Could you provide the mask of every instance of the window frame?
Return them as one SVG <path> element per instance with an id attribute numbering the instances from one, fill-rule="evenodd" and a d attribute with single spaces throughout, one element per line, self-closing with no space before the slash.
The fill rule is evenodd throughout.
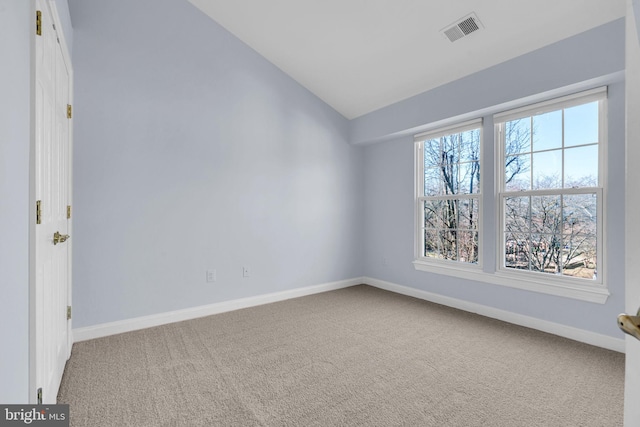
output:
<path id="1" fill-rule="evenodd" d="M 611 78 L 586 82 L 535 94 L 442 120 L 420 129 L 424 132 L 414 136 L 414 249 L 414 270 L 444 275 L 449 277 L 584 301 L 599 304 L 605 304 L 610 294 L 606 284 L 608 280 L 607 267 L 606 217 L 607 197 L 608 161 L 607 157 L 609 133 L 608 126 L 609 107 L 607 98 L 608 84 L 618 81 Z M 603 190 L 598 214 L 600 239 L 598 276 L 602 278 L 602 283 L 592 283 L 587 280 L 583 283 L 550 282 L 547 274 L 526 274 L 522 271 L 503 271 L 497 268 L 502 256 L 499 243 L 502 239 L 498 215 L 502 208 L 498 190 L 499 186 L 501 160 L 499 139 L 496 123 L 535 108 L 548 108 L 552 110 L 560 103 L 590 96 L 602 96 L 599 113 L 599 179 Z M 415 140 L 475 122 L 480 123 L 481 138 L 480 157 L 482 176 L 480 205 L 482 220 L 478 225 L 479 239 L 479 264 L 471 264 L 431 259 L 427 260 L 420 259 L 419 254 L 421 213 L 417 201 L 418 191 L 417 178 L 422 167 Z"/>
<path id="2" fill-rule="evenodd" d="M 494 115 L 496 154 L 495 183 L 498 220 L 496 231 L 496 276 L 519 281 L 524 279 L 532 286 L 545 287 L 552 286 L 569 293 L 582 289 L 588 292 L 609 294 L 605 285 L 607 264 L 604 240 L 606 219 L 606 183 L 607 171 L 606 167 L 607 135 L 607 87 L 602 87 L 577 93 L 563 97 L 528 105 Z M 504 126 L 508 121 L 525 118 L 589 103 L 598 101 L 598 184 L 594 187 L 547 189 L 533 189 L 522 191 L 506 191 L 504 179 L 505 173 L 505 145 Z M 569 195 L 574 194 L 597 194 L 596 228 L 597 274 L 593 280 L 511 268 L 505 266 L 505 201 L 506 197 L 521 196 Z M 563 158 L 565 147 L 563 142 L 562 151 Z"/>
<path id="3" fill-rule="evenodd" d="M 478 192 L 469 194 L 463 193 L 447 196 L 424 196 L 424 145 L 425 141 L 472 130 L 479 130 L 479 165 L 481 173 L 483 169 L 483 122 L 482 117 L 434 129 L 414 136 L 415 163 L 414 168 L 414 199 L 415 213 L 414 236 L 414 267 L 419 270 L 428 271 L 447 274 L 452 271 L 477 273 L 482 271 L 483 265 L 483 233 L 482 226 L 484 218 L 483 211 L 483 203 L 482 180 L 478 186 Z M 478 218 L 477 222 L 478 244 L 478 258 L 476 263 L 464 262 L 423 256 L 424 240 L 424 201 L 436 199 L 475 199 L 478 203 Z"/>

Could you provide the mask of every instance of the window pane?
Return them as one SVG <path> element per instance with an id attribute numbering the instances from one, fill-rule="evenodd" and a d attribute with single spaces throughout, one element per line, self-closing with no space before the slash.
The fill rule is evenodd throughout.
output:
<path id="1" fill-rule="evenodd" d="M 505 266 L 511 268 L 529 270 L 529 235 L 520 233 L 506 233 L 505 238 Z"/>
<path id="2" fill-rule="evenodd" d="M 467 131 L 460 134 L 460 161 L 463 162 L 475 161 L 479 161 L 480 157 L 480 132 L 479 128 L 474 130 Z"/>
<path id="3" fill-rule="evenodd" d="M 594 234 L 597 226 L 597 195 L 594 193 L 587 194 L 563 195 L 563 213 L 564 233 L 571 233 L 578 232 Z"/>
<path id="4" fill-rule="evenodd" d="M 565 109 L 564 140 L 565 146 L 569 146 L 595 143 L 599 142 L 598 139 L 599 123 L 598 116 L 599 112 L 598 107 L 598 101 Z"/>
<path id="5" fill-rule="evenodd" d="M 560 272 L 561 237 L 559 235 L 541 234 L 531 234 L 530 250 L 531 256 L 530 260 L 531 266 L 531 270 L 541 272 L 556 274 Z"/>
<path id="6" fill-rule="evenodd" d="M 441 172 L 439 168 L 431 168 L 425 169 L 424 184 L 424 196 L 435 196 L 443 194 L 443 183 L 441 175 Z"/>
<path id="7" fill-rule="evenodd" d="M 598 145 L 592 145 L 590 146 L 565 149 L 565 167 L 564 171 L 565 175 L 564 180 L 566 188 L 579 187 L 593 187 L 598 185 Z"/>
<path id="8" fill-rule="evenodd" d="M 424 243 L 424 256 L 432 258 L 442 258 L 440 254 L 440 241 L 438 232 L 434 230 L 425 230 L 424 233 L 425 238 Z"/>
<path id="9" fill-rule="evenodd" d="M 424 156 L 424 165 L 425 169 L 439 166 L 442 162 L 441 150 L 440 143 L 440 139 L 432 139 L 424 141 L 424 150 L 423 148 Z"/>
<path id="10" fill-rule="evenodd" d="M 505 198 L 505 207 L 504 211 L 505 219 L 505 230 L 514 233 L 528 233 L 530 230 L 530 197 L 526 196 L 527 197 L 509 197 Z"/>
<path id="11" fill-rule="evenodd" d="M 458 193 L 465 194 L 476 194 L 480 192 L 479 184 L 480 176 L 479 162 L 475 162 L 471 163 L 464 163 L 460 165 L 460 174 L 459 189 Z"/>
<path id="12" fill-rule="evenodd" d="M 550 149 L 561 148 L 562 146 L 562 110 L 559 110 L 539 115 L 533 117 L 533 151 L 537 151 Z"/>
<path id="13" fill-rule="evenodd" d="M 478 233 L 474 232 L 458 231 L 458 241 L 459 259 L 461 262 L 476 263 L 478 262 Z"/>
<path id="14" fill-rule="evenodd" d="M 460 134 L 454 134 L 441 137 L 441 157 L 442 159 L 441 164 L 454 164 L 460 162 Z"/>
<path id="15" fill-rule="evenodd" d="M 531 151 L 531 143 L 530 139 L 531 135 L 531 117 L 506 122 L 505 127 L 505 154 L 506 156 L 522 153 L 526 153 Z"/>
<path id="16" fill-rule="evenodd" d="M 459 200 L 445 200 L 442 204 L 442 208 L 443 228 L 452 229 L 457 229 L 458 219 L 458 210 Z"/>
<path id="17" fill-rule="evenodd" d="M 424 146 L 423 150 L 425 178 L 424 185 L 424 195 L 428 196 L 479 193 L 480 165 L 479 161 L 480 149 L 480 129 L 444 136 L 438 139 L 427 140 L 423 142 Z"/>
<path id="18" fill-rule="evenodd" d="M 597 252 L 596 240 L 597 232 L 597 194 L 581 194 L 579 195 L 564 195 L 563 200 L 563 256 L 564 268 L 571 271 L 563 271 L 563 274 L 572 276 L 594 278 Z M 584 263 L 582 267 L 575 263 Z"/>
<path id="19" fill-rule="evenodd" d="M 442 174 L 442 178 L 444 190 L 443 194 L 447 195 L 458 194 L 459 192 L 459 181 L 458 174 L 459 164 L 455 163 L 448 163 L 443 165 L 441 170 Z"/>
<path id="20" fill-rule="evenodd" d="M 424 202 L 424 227 L 428 229 L 440 229 L 444 227 L 443 219 L 443 207 L 444 201 L 440 200 L 430 200 Z"/>
<path id="21" fill-rule="evenodd" d="M 561 182 L 562 160 L 562 150 L 555 150 L 546 152 L 536 153 L 533 154 L 533 189 L 541 189 L 562 188 Z"/>
<path id="22" fill-rule="evenodd" d="M 563 267 L 563 275 L 568 276 L 592 279 L 596 279 L 596 248 L 597 239 L 595 235 L 585 234 L 579 235 L 564 235 L 563 240 L 564 244 L 562 257 Z"/>
<path id="23" fill-rule="evenodd" d="M 529 190 L 531 189 L 530 170 L 530 154 L 525 154 L 523 155 L 506 157 L 505 162 L 505 187 L 506 191 L 514 191 Z"/>
<path id="24" fill-rule="evenodd" d="M 441 254 L 444 259 L 458 261 L 457 248 L 457 244 L 456 231 L 443 230 L 439 232 L 440 237 L 441 249 Z"/>
<path id="25" fill-rule="evenodd" d="M 559 196 L 533 196 L 531 203 L 531 224 L 532 232 L 539 233 L 560 233 L 562 221 L 561 197 Z"/>
<path id="26" fill-rule="evenodd" d="M 461 230 L 475 230 L 478 228 L 479 210 L 479 204 L 478 200 L 474 199 L 462 199 L 458 201 L 459 217 L 459 222 L 457 228 Z"/>

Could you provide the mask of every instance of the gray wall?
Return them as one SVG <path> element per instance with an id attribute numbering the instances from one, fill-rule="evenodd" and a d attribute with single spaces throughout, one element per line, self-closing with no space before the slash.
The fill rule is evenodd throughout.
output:
<path id="1" fill-rule="evenodd" d="M 514 100 L 624 70 L 624 18 L 617 20 L 492 67 L 352 120 L 350 124 L 350 142 L 357 144 L 383 140 L 420 130 L 426 124 L 471 112 L 477 111 Z"/>
<path id="2" fill-rule="evenodd" d="M 29 178 L 31 127 L 31 46 L 34 10 L 30 2 L 23 0 L 3 0 L 0 4 L 0 91 L 0 208 L 0 222 L 3 226 L 0 242 L 0 347 L 0 403 L 27 403 L 29 398 L 29 226 L 30 204 L 30 182 Z"/>
<path id="3" fill-rule="evenodd" d="M 624 308 L 624 85 L 620 71 L 624 70 L 624 20 L 621 19 L 443 86 L 352 121 L 352 137 L 354 142 L 386 140 L 365 147 L 365 273 L 371 277 L 533 317 L 617 337 L 623 337 L 616 326 L 616 317 Z M 608 256 L 608 275 L 605 279 L 611 293 L 607 302 L 603 305 L 433 274 L 414 270 L 411 262 L 414 258 L 414 203 L 413 150 L 412 132 L 425 124 L 483 109 L 523 97 L 598 78 L 604 77 L 614 82 L 609 86 L 608 189 L 605 245 Z M 492 115 L 485 117 L 485 165 L 483 190 L 485 199 L 485 219 L 483 223 L 485 235 L 495 235 L 497 226 L 493 180 L 491 169 L 494 162 Z M 485 271 L 492 272 L 496 263 L 494 246 L 485 245 Z"/>
<path id="4" fill-rule="evenodd" d="M 348 121 L 184 0 L 70 0 L 74 34 L 75 104 L 74 201 L 74 328 L 362 276 L 362 176 L 362 150 L 348 144 Z M 217 283 L 205 283 L 205 270 L 217 268 Z M 243 279 L 241 269 L 245 264 L 251 268 L 251 277 Z"/>
<path id="5" fill-rule="evenodd" d="M 640 41 L 640 0 L 632 0 L 632 4 L 637 27 L 638 31 L 638 38 Z"/>
<path id="6" fill-rule="evenodd" d="M 68 3 L 68 0 L 54 0 L 57 9 L 65 39 L 69 53 L 72 57 L 73 51 L 73 31 L 70 14 Z"/>

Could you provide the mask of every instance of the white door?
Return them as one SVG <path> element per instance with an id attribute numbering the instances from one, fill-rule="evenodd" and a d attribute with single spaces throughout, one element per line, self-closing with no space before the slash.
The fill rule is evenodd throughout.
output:
<path id="1" fill-rule="evenodd" d="M 635 315 L 640 307 L 640 276 L 637 272 L 637 265 L 640 254 L 640 169 L 637 165 L 640 161 L 640 38 L 638 18 L 640 20 L 640 0 L 627 0 L 626 35 L 626 115 L 627 119 L 626 162 L 626 204 L 625 211 L 626 219 L 625 223 L 626 231 L 626 270 L 625 274 L 626 288 L 626 312 L 631 315 Z M 640 341 L 628 335 L 626 341 L 625 407 L 625 417 L 624 426 L 629 427 L 636 427 L 640 425 Z"/>
<path id="2" fill-rule="evenodd" d="M 37 18 L 37 34 L 35 38 L 36 70 L 35 95 L 35 189 L 37 204 L 35 235 L 35 267 L 36 271 L 35 290 L 35 371 L 37 389 L 41 388 L 42 403 L 56 403 L 57 394 L 65 364 L 70 353 L 69 338 L 70 325 L 67 319 L 67 309 L 70 293 L 70 247 L 65 238 L 69 233 L 69 220 L 67 216 L 67 207 L 70 203 L 71 187 L 70 183 L 71 153 L 70 132 L 71 122 L 67 115 L 67 106 L 70 102 L 70 74 L 61 43 L 65 40 L 57 33 L 54 19 L 55 7 L 51 5 L 49 0 L 36 0 Z"/>

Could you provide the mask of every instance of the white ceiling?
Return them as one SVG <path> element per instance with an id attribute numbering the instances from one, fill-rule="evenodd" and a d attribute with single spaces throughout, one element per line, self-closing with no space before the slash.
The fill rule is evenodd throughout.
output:
<path id="1" fill-rule="evenodd" d="M 624 16 L 626 0 L 303 0 L 188 0 L 213 19 L 347 118 L 354 118 L 573 35 Z M 439 31 L 474 11 L 485 28 L 452 43 Z"/>

